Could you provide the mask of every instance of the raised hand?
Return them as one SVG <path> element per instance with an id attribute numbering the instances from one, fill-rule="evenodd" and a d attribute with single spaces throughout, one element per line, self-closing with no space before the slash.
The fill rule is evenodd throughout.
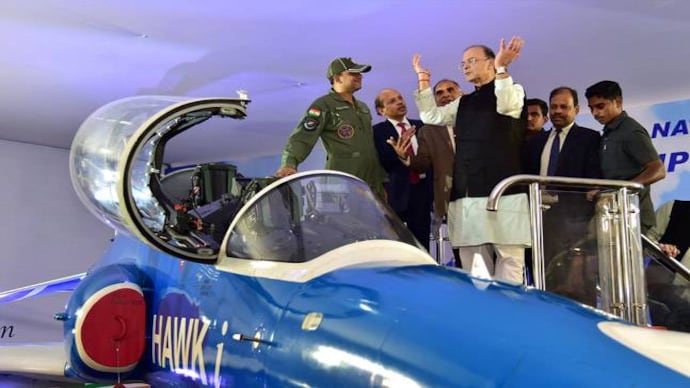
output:
<path id="1" fill-rule="evenodd" d="M 501 38 L 499 50 L 495 58 L 495 67 L 505 67 L 518 58 L 520 54 L 521 50 L 524 45 L 524 40 L 517 36 L 513 36 L 506 45 L 504 38 Z"/>
<path id="2" fill-rule="evenodd" d="M 390 137 L 387 141 L 394 149 L 399 158 L 404 159 L 408 159 L 407 150 L 410 145 L 411 140 L 412 136 L 416 133 L 416 128 L 413 126 L 407 130 L 400 136 L 396 139 Z"/>
<path id="3" fill-rule="evenodd" d="M 430 70 L 421 66 L 421 55 L 419 54 L 414 54 L 412 59 L 412 63 L 414 71 L 418 74 L 423 73 L 421 74 L 426 74 L 430 76 Z"/>

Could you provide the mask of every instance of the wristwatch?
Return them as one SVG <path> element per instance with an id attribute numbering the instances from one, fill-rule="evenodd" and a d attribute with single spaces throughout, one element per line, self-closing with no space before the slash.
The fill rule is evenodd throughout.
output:
<path id="1" fill-rule="evenodd" d="M 496 75 L 503 74 L 507 73 L 507 68 L 504 66 L 498 66 L 500 67 L 496 67 Z"/>

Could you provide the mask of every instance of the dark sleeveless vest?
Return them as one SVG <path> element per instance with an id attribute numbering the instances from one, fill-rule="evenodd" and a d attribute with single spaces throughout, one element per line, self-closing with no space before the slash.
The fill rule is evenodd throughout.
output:
<path id="1" fill-rule="evenodd" d="M 680 254 L 676 257 L 679 259 L 683 257 L 690 246 L 690 201 L 675 200 L 671 212 L 669 222 L 663 235 L 659 241 L 663 243 L 676 245 L 680 251 Z"/>
<path id="2" fill-rule="evenodd" d="M 464 197 L 483 197 L 488 196 L 493 187 L 504 178 L 522 173 L 520 151 L 523 143 L 526 126 L 526 113 L 524 107 L 520 119 L 515 119 L 511 117 L 497 113 L 497 102 L 494 81 L 460 98 L 455 128 L 456 144 L 453 185 L 450 199 L 453 200 Z"/>

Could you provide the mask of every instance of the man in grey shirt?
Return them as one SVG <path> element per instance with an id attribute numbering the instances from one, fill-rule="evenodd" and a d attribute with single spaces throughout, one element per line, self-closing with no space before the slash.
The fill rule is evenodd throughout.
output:
<path id="1" fill-rule="evenodd" d="M 604 126 L 600 151 L 600 155 L 603 178 L 608 179 L 634 181 L 645 186 L 643 190 L 639 193 L 641 229 L 643 235 L 656 224 L 654 209 L 650 194 L 650 185 L 664 178 L 666 174 L 665 169 L 646 129 L 635 120 L 627 115 L 622 106 L 622 91 L 618 83 L 606 80 L 597 83 L 587 88 L 585 94 L 590 109 L 595 119 Z"/>

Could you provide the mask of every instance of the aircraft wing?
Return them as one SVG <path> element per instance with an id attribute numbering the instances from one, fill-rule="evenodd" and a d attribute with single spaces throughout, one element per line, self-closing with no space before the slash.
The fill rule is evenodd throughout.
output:
<path id="1" fill-rule="evenodd" d="M 36 284 L 35 284 L 6 291 L 0 292 L 0 304 L 6 304 L 25 299 L 47 295 L 57 292 L 72 292 L 86 274 L 87 273 L 81 273 Z"/>
<path id="2" fill-rule="evenodd" d="M 63 343 L 59 342 L 54 343 L 36 344 L 27 344 L 7 346 L 0 347 L 0 375 L 19 376 L 38 379 L 43 381 L 78 382 L 78 380 L 69 378 L 64 375 L 66 360 L 65 352 Z M 0 377 L 4 382 L 6 377 Z"/>
<path id="3" fill-rule="evenodd" d="M 66 356 L 63 342 L 58 342 L 37 344 L 17 344 L 0 346 L 0 379 L 5 383 L 30 384 L 36 386 L 33 378 L 44 383 L 51 382 L 78 382 L 78 380 L 65 377 Z M 58 292 L 71 292 L 86 274 L 84 273 L 73 275 L 6 291 L 0 293 L 0 304 L 7 304 L 30 298 L 43 296 Z"/>

